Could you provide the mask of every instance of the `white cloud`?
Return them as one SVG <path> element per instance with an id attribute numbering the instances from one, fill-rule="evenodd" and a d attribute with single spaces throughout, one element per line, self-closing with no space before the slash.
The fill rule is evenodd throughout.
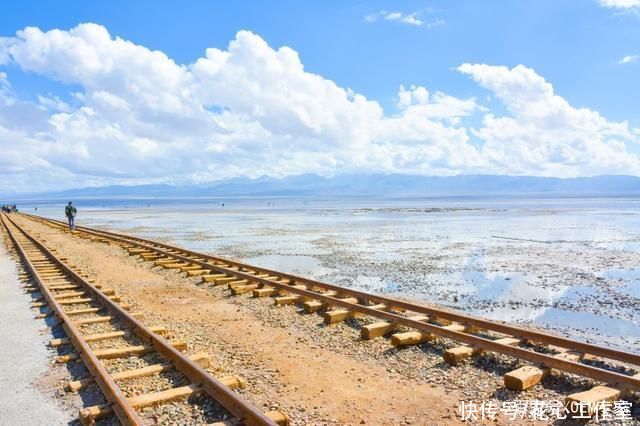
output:
<path id="1" fill-rule="evenodd" d="M 513 173 L 564 176 L 607 173 L 639 173 L 638 158 L 627 151 L 625 144 L 637 143 L 640 132 L 624 123 L 611 123 L 594 111 L 574 108 L 554 93 L 551 85 L 533 71 L 522 66 L 509 68 L 466 64 L 459 67 L 506 105 L 508 117 L 486 113 L 481 128 L 469 129 L 465 124 L 469 117 L 487 110 L 474 98 L 462 99 L 420 86 L 400 86 L 396 100 L 397 112 L 385 114 L 380 104 L 305 69 L 297 53 L 289 47 L 272 48 L 257 34 L 240 30 L 226 49 L 211 48 L 190 64 L 178 64 L 163 53 L 112 36 L 100 25 L 84 24 L 67 31 L 26 28 L 14 37 L 0 38 L 0 60 L 7 65 L 70 85 L 69 98 L 39 94 L 37 103 L 23 100 L 13 93 L 5 74 L 0 74 L 0 170 L 4 191 L 32 191 L 100 184 L 207 181 L 237 176 L 280 176 L 309 172 L 325 174 L 364 171 L 413 173 L 443 175 L 466 173 Z"/>
<path id="2" fill-rule="evenodd" d="M 409 13 L 405 14 L 401 12 L 388 12 L 383 10 L 372 14 L 366 15 L 364 19 L 368 22 L 374 22 L 381 20 L 394 21 L 415 26 L 423 26 L 429 29 L 435 28 L 444 25 L 445 21 L 441 19 L 435 19 L 431 21 L 425 21 L 419 17 L 420 13 L 418 12 Z"/>
<path id="3" fill-rule="evenodd" d="M 573 107 L 563 98 L 554 93 L 553 87 L 532 69 L 519 65 L 513 68 L 480 64 L 463 64 L 457 69 L 462 73 L 470 75 L 476 82 L 493 93 L 505 105 L 509 116 L 497 117 L 491 113 L 485 115 L 482 127 L 472 131 L 478 138 L 484 141 L 483 154 L 499 170 L 510 173 L 561 176 L 631 173 L 637 175 L 640 171 L 640 161 L 638 157 L 628 152 L 625 143 L 640 143 L 640 129 L 631 129 L 627 122 L 610 122 L 594 110 Z"/>
<path id="4" fill-rule="evenodd" d="M 384 17 L 387 20 L 395 20 L 404 23 L 412 25 L 420 26 L 424 24 L 422 20 L 416 17 L 416 13 L 412 13 L 410 14 L 404 15 L 398 12 L 394 12 L 389 14 Z"/>
<path id="5" fill-rule="evenodd" d="M 403 110 L 403 116 L 416 115 L 433 119 L 444 120 L 452 124 L 459 124 L 462 118 L 470 115 L 479 108 L 474 98 L 464 100 L 447 95 L 441 92 L 436 92 L 432 97 L 427 89 L 421 86 L 412 85 L 408 90 L 401 84 L 396 105 Z"/>
<path id="6" fill-rule="evenodd" d="M 629 9 L 640 8 L 640 0 L 599 0 L 600 5 L 610 8 L 621 9 Z"/>
<path id="7" fill-rule="evenodd" d="M 636 62 L 640 59 L 640 56 L 636 55 L 626 55 L 628 56 L 624 56 L 620 61 L 619 59 L 618 64 L 626 64 Z"/>
<path id="8" fill-rule="evenodd" d="M 39 103 L 42 108 L 48 111 L 65 112 L 70 112 L 72 109 L 70 105 L 65 102 L 61 100 L 56 96 L 51 97 L 47 96 L 38 95 L 37 97 Z"/>
<path id="9" fill-rule="evenodd" d="M 426 22 L 419 17 L 419 12 L 407 13 L 398 12 L 398 11 L 393 12 L 383 11 L 367 15 L 363 18 L 368 22 L 374 22 L 381 20 L 394 21 L 415 26 L 425 26 L 430 29 L 439 26 L 444 25 L 444 20 L 438 19 L 430 22 Z"/>
<path id="10" fill-rule="evenodd" d="M 17 189 L 24 190 L 29 174 L 51 174 L 53 184 L 64 186 L 82 185 L 89 181 L 109 183 L 116 182 L 212 180 L 239 175 L 283 175 L 307 172 L 332 173 L 352 170 L 396 170 L 405 167 L 408 172 L 441 173 L 445 163 L 467 164 L 453 158 L 475 148 L 468 145 L 465 131 L 454 127 L 462 109 L 474 107 L 468 102 L 437 93 L 432 102 L 402 107 L 397 116 L 386 116 L 378 103 L 318 75 L 305 71 L 297 52 L 285 46 L 274 51 L 261 37 L 247 31 L 240 31 L 225 50 L 212 48 L 190 65 L 177 64 L 164 54 L 109 35 L 105 28 L 94 24 L 84 24 L 67 31 L 55 30 L 44 32 L 36 28 L 26 28 L 15 37 L 0 39 L 6 61 L 26 71 L 43 75 L 59 82 L 81 86 L 82 92 L 70 94 L 74 102 L 65 102 L 54 97 L 41 96 L 37 105 L 10 99 L 23 110 L 31 108 L 33 117 L 25 128 L 10 117 L 28 116 L 16 108 L 0 110 L 0 122 L 7 137 L 0 139 L 1 149 L 25 153 L 22 158 L 40 158 L 40 163 L 21 162 L 20 175 L 8 180 Z M 65 173 L 76 180 L 56 179 Z"/>

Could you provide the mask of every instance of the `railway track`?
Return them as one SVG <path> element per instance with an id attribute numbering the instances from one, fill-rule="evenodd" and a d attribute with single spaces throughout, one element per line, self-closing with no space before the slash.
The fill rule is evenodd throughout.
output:
<path id="1" fill-rule="evenodd" d="M 103 404 L 86 407 L 79 413 L 82 424 L 92 424 L 97 420 L 114 416 L 124 425 L 141 425 L 146 422 L 140 412 L 142 408 L 171 403 L 178 399 L 209 398 L 219 405 L 222 417 L 235 424 L 260 425 L 287 424 L 289 418 L 281 412 L 262 413 L 232 390 L 243 385 L 243 380 L 235 375 L 217 379 L 205 370 L 210 361 L 208 354 L 185 355 L 186 344 L 178 341 L 168 341 L 162 336 L 169 331 L 161 327 L 147 327 L 140 320 L 140 314 L 128 312 L 129 306 L 118 304 L 119 298 L 113 291 L 94 284 L 35 237 L 19 226 L 2 212 L 0 218 L 8 246 L 24 267 L 23 278 L 29 282 L 27 290 L 40 292 L 43 296 L 32 305 L 47 308 L 47 314 L 55 315 L 67 337 L 50 340 L 51 347 L 72 346 L 75 351 L 57 358 L 59 362 L 83 361 L 90 375 L 67 383 L 68 390 L 79 391 L 96 383 L 105 399 Z M 165 375 L 168 379 L 162 391 L 147 393 L 129 385 L 123 390 L 123 384 L 143 378 Z M 131 362 L 132 365 L 146 365 L 134 369 L 120 368 L 116 372 L 110 362 L 118 361 L 117 366 L 127 365 L 127 360 L 144 357 L 145 363 Z"/>
<path id="2" fill-rule="evenodd" d="M 132 256 L 140 256 L 143 260 L 164 268 L 177 269 L 190 276 L 199 276 L 203 283 L 216 286 L 225 285 L 234 296 L 251 292 L 254 297 L 272 297 L 275 305 L 297 304 L 302 306 L 305 312 L 322 312 L 325 323 L 332 324 L 356 316 L 368 316 L 378 320 L 361 328 L 361 339 L 389 336 L 394 347 L 418 344 L 445 337 L 460 344 L 443 352 L 443 357 L 448 364 L 455 365 L 485 352 L 494 352 L 527 361 L 527 365 L 504 374 L 504 385 L 509 389 L 521 391 L 537 385 L 551 372 L 568 373 L 593 379 L 597 384 L 590 390 L 570 395 L 565 400 L 569 410 L 588 408 L 590 415 L 597 409 L 598 403 L 625 398 L 628 392 L 640 392 L 640 355 L 596 345 L 443 309 L 424 306 L 250 265 L 224 258 L 204 254 L 138 237 L 79 226 L 74 235 L 96 241 L 119 245 Z M 65 223 L 28 214 L 31 219 L 68 232 Z M 622 371 L 633 373 L 623 374 L 614 368 L 624 364 Z"/>

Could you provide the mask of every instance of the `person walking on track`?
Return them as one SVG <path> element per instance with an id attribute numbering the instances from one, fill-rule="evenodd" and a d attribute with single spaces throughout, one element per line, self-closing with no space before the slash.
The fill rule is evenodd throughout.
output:
<path id="1" fill-rule="evenodd" d="M 68 204 L 65 208 L 65 214 L 68 219 L 69 227 L 71 231 L 75 230 L 75 217 L 77 213 L 77 209 L 73 206 L 71 201 L 70 200 Z"/>

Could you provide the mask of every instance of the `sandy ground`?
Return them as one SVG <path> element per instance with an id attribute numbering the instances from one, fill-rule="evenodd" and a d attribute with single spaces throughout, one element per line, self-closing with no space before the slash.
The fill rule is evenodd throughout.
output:
<path id="1" fill-rule="evenodd" d="M 40 232 L 50 247 L 55 247 L 73 263 L 83 268 L 106 287 L 114 288 L 139 311 L 146 312 L 147 323 L 168 325 L 176 335 L 190 344 L 189 354 L 207 350 L 212 356 L 216 365 L 212 368 L 217 375 L 240 374 L 250 382 L 244 395 L 264 410 L 281 408 L 291 414 L 297 424 L 343 423 L 360 424 L 396 424 L 417 422 L 428 423 L 441 421 L 454 422 L 459 394 L 416 380 L 409 379 L 399 374 L 390 374 L 385 366 L 374 361 L 357 360 L 345 354 L 336 353 L 313 343 L 313 336 L 295 329 L 269 326 L 248 309 L 218 297 L 175 274 L 153 271 L 118 248 L 77 239 L 31 221 L 29 228 Z M 18 222 L 26 224 L 27 220 L 20 218 Z"/>
<path id="2" fill-rule="evenodd" d="M 50 247 L 55 247 L 73 263 L 87 271 L 106 288 L 115 288 L 126 303 L 133 304 L 134 310 L 144 312 L 147 325 L 166 325 L 174 336 L 189 343 L 188 353 L 207 351 L 214 361 L 210 371 L 217 376 L 239 374 L 247 379 L 249 386 L 241 393 L 261 409 L 282 409 L 291 415 L 295 424 L 454 424 L 460 422 L 458 410 L 461 400 L 479 402 L 490 400 L 499 403 L 516 400 L 562 400 L 566 394 L 590 388 L 594 384 L 587 380 L 550 375 L 541 385 L 519 394 L 503 389 L 502 374 L 521 365 L 517 360 L 486 354 L 458 367 L 450 367 L 442 361 L 442 351 L 455 343 L 442 341 L 399 350 L 392 348 L 386 339 L 359 342 L 358 322 L 352 321 L 326 327 L 318 315 L 301 315 L 295 306 L 275 308 L 269 299 L 253 299 L 248 296 L 231 298 L 220 288 L 203 287 L 194 279 L 187 279 L 175 272 L 157 268 L 127 255 L 122 249 L 104 244 L 91 243 L 20 217 L 19 222 L 42 234 Z M 499 423 L 511 423 L 505 419 L 500 419 Z"/>
<path id="3" fill-rule="evenodd" d="M 0 425 L 23 425 L 28 415 L 30 425 L 66 425 L 77 416 L 78 410 L 73 397 L 65 398 L 65 402 L 50 397 L 56 394 L 58 381 L 66 377 L 66 368 L 50 366 L 54 353 L 47 348 L 48 336 L 39 330 L 45 325 L 44 321 L 34 319 L 35 313 L 30 307 L 31 296 L 20 289 L 22 285 L 18 280 L 16 266 L 5 249 L 4 245 L 0 244 L 0 298 L 2 306 L 0 310 L 0 376 Z"/>

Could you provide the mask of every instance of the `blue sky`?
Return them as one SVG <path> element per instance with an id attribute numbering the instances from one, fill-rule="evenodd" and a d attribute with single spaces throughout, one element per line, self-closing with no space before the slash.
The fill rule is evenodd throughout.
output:
<path id="1" fill-rule="evenodd" d="M 163 150 L 177 157 L 168 176 L 154 169 L 142 174 L 136 162 L 124 166 L 114 154 L 107 158 L 119 167 L 99 167 L 96 172 L 68 158 L 80 149 L 86 164 L 97 160 L 103 149 L 91 149 L 98 141 L 91 135 L 65 134 L 60 126 L 45 137 L 47 156 L 32 140 L 47 129 L 11 129 L 5 118 L 5 129 L 18 131 L 35 146 L 26 155 L 35 155 L 48 171 L 37 179 L 36 186 L 48 189 L 50 182 L 63 176 L 73 185 L 205 180 L 258 173 L 274 175 L 293 174 L 307 170 L 325 174 L 356 170 L 430 174 L 491 173 L 571 176 L 600 174 L 597 167 L 566 148 L 585 149 L 585 156 L 602 156 L 603 172 L 636 174 L 640 120 L 640 22 L 640 7 L 635 0 L 604 0 L 470 1 L 424 1 L 220 2 L 119 1 L 103 2 L 12 2 L 4 5 L 0 20 L 0 35 L 14 43 L 18 31 L 34 26 L 44 34 L 53 29 L 68 32 L 82 23 L 94 23 L 104 28 L 113 40 L 117 37 L 149 51 L 160 51 L 177 64 L 189 68 L 212 46 L 224 52 L 240 30 L 249 30 L 275 51 L 286 45 L 298 54 L 306 74 L 314 74 L 365 97 L 383 109 L 382 121 L 403 115 L 407 108 L 398 104 L 400 87 L 425 87 L 430 96 L 428 102 L 413 96 L 411 105 L 435 102 L 434 109 L 443 108 L 433 95 L 437 92 L 458 100 L 474 99 L 475 107 L 445 117 L 428 109 L 413 109 L 406 120 L 384 121 L 381 131 L 347 148 L 330 139 L 363 136 L 326 127 L 327 121 L 302 120 L 313 131 L 313 144 L 307 132 L 288 128 L 283 132 L 241 108 L 246 104 L 260 104 L 260 108 L 289 109 L 297 113 L 311 105 L 269 105 L 270 100 L 247 95 L 245 103 L 224 98 L 218 86 L 206 100 L 197 99 L 204 109 L 220 106 L 248 122 L 255 120 L 268 140 L 264 148 L 246 136 L 247 124 L 233 141 L 195 136 L 187 144 L 178 136 L 164 140 L 151 132 L 135 133 L 142 123 L 125 123 L 116 115 L 110 115 L 77 94 L 117 93 L 104 78 L 98 85 L 88 77 L 65 77 L 87 63 L 71 64 L 64 70 L 49 55 L 36 65 L 8 48 L 8 59 L 0 62 L 0 70 L 5 76 L 5 103 L 15 105 L 17 101 L 47 111 L 50 117 L 63 113 L 77 119 L 82 106 L 92 108 L 92 117 L 100 117 L 101 125 L 90 129 L 118 128 L 119 149 L 145 138 L 148 147 L 181 147 L 182 151 Z M 583 107 L 610 123 L 626 123 L 627 129 L 612 131 L 608 124 L 599 123 L 595 133 L 575 136 L 575 126 L 589 127 L 585 118 L 559 124 L 531 109 L 524 113 L 517 94 L 530 90 L 517 85 L 529 70 L 541 80 L 533 83 L 542 91 L 544 81 L 552 86 L 554 95 L 569 103 L 554 114 L 570 117 Z M 548 144 L 563 138 L 565 146 L 545 146 L 542 152 L 510 170 L 515 159 L 506 157 L 514 144 L 529 144 L 523 152 L 535 150 L 537 145 L 522 136 L 504 137 L 512 124 L 524 129 L 534 126 Z M 185 157 L 204 145 L 208 152 L 235 151 L 236 157 L 260 150 L 261 156 L 248 158 L 249 167 L 219 168 L 215 158 L 189 162 Z M 301 167 L 254 167 L 282 147 L 296 147 L 289 161 L 298 161 L 320 150 L 322 158 Z M 30 185 L 28 166 L 15 162 L 12 167 L 18 191 Z M 361 112 L 349 112 L 346 119 L 337 108 L 331 123 L 340 122 L 340 129 L 349 127 Z M 480 152 L 468 152 L 463 159 L 450 160 L 463 141 Z M 361 151 L 373 143 L 368 156 L 350 164 L 347 159 L 353 149 Z M 483 124 L 488 114 L 513 120 L 490 128 Z M 463 63 L 508 68 L 509 73 L 477 68 L 458 69 Z M 581 139 L 600 138 L 604 145 L 591 152 Z M 68 105 L 57 111 L 40 98 L 57 98 Z M 417 132 L 441 132 L 438 143 Z M 141 162 L 156 160 L 137 150 Z M 124 64 L 117 74 L 137 72 Z M 623 143 L 626 157 L 613 153 Z M 510 80 L 509 93 L 502 91 L 505 78 Z M 287 84 L 281 75 L 274 75 L 275 83 Z M 549 161 L 548 167 L 528 167 L 543 161 Z M 568 128 L 561 136 L 556 133 L 560 124 Z M 65 145 L 64 139 L 73 139 L 73 149 Z M 285 90 L 307 90 L 303 84 Z M 445 121 L 444 129 L 429 127 Z M 130 102 L 126 95 L 117 92 L 118 97 Z M 151 126 L 150 116 L 140 120 Z M 446 146 L 446 138 L 453 138 L 452 146 Z M 382 161 L 390 155 L 395 156 L 392 162 Z M 22 43 L 32 50 L 35 43 Z M 420 118 L 438 123 L 420 123 Z M 169 90 L 161 85 L 154 90 Z"/>
<path id="2" fill-rule="evenodd" d="M 180 63 L 190 63 L 208 47 L 224 47 L 238 30 L 247 29 L 258 33 L 272 46 L 288 45 L 299 52 L 308 71 L 320 74 L 390 106 L 399 84 L 419 84 L 460 96 L 473 95 L 477 91 L 474 83 L 450 70 L 465 62 L 478 62 L 511 66 L 521 64 L 532 67 L 553 84 L 556 91 L 575 105 L 594 108 L 613 120 L 629 120 L 640 124 L 640 65 L 620 66 L 617 62 L 625 56 L 640 53 L 640 18 L 601 7 L 595 0 L 469 1 L 372 1 L 368 2 L 324 1 L 227 2 L 222 8 L 218 2 L 204 1 L 176 2 L 169 1 L 145 2 L 115 1 L 106 3 L 77 1 L 49 2 L 12 2 L 4 5 L 0 20 L 0 33 L 6 37 L 27 26 L 36 26 L 44 30 L 56 28 L 67 29 L 83 22 L 94 22 L 104 25 L 112 34 L 164 52 Z M 363 17 L 382 10 L 416 13 L 427 22 L 443 20 L 445 24 L 433 29 L 392 22 L 367 23 Z M 25 85 L 24 90 L 28 94 L 31 88 Z"/>

